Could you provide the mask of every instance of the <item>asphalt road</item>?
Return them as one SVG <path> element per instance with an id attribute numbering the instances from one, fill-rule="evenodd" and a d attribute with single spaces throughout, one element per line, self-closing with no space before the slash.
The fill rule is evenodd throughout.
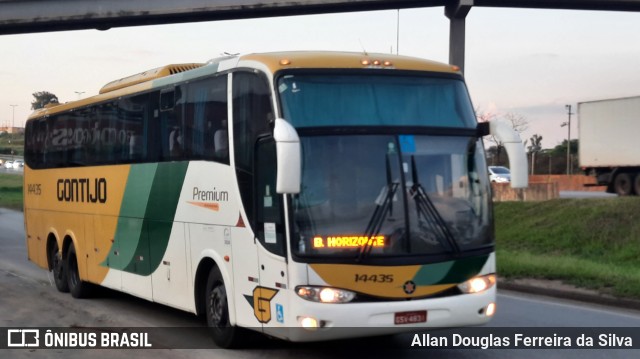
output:
<path id="1" fill-rule="evenodd" d="M 173 328 L 190 327 L 195 330 L 169 329 L 153 346 L 157 348 L 186 347 L 210 346 L 210 341 L 204 323 L 193 315 L 108 290 L 101 291 L 91 299 L 75 300 L 68 294 L 59 293 L 51 283 L 47 273 L 26 260 L 22 213 L 0 209 L 0 329 L 11 327 L 165 327 Z M 447 358 L 603 358 L 607 359 L 640 357 L 640 350 L 608 349 L 604 350 L 552 349 L 441 349 L 411 347 L 415 332 L 384 338 L 372 338 L 324 343 L 290 343 L 265 339 L 253 339 L 249 349 L 232 351 L 216 349 L 188 350 L 164 349 L 120 350 L 87 350 L 25 349 L 0 351 L 0 358 L 154 358 L 330 358 L 343 357 L 424 358 L 428 357 Z M 578 327 L 583 328 L 640 327 L 640 312 L 597 306 L 499 290 L 498 311 L 490 326 L 526 328 L 531 327 Z"/>
<path id="2" fill-rule="evenodd" d="M 22 167 L 17 169 L 11 168 L 5 168 L 4 166 L 0 166 L 0 173 L 8 174 L 23 175 L 24 170 Z"/>

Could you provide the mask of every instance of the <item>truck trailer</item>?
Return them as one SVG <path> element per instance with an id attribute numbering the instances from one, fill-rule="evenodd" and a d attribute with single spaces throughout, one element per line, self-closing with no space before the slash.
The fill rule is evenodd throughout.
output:
<path id="1" fill-rule="evenodd" d="M 640 96 L 578 103 L 579 131 L 579 161 L 581 169 L 588 175 L 593 176 L 597 179 L 597 185 L 606 186 L 608 192 L 623 196 L 634 195 L 640 195 L 640 142 L 638 138 L 640 131 Z"/>

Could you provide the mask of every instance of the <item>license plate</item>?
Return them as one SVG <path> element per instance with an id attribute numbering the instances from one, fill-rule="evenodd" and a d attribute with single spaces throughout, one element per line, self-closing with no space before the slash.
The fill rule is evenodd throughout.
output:
<path id="1" fill-rule="evenodd" d="M 399 325 L 403 324 L 422 323 L 427 321 L 427 310 L 421 311 L 399 312 L 395 313 L 394 324 Z"/>

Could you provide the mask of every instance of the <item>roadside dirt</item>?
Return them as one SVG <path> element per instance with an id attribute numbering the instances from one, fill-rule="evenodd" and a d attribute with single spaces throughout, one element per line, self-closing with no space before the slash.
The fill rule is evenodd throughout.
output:
<path id="1" fill-rule="evenodd" d="M 160 318 L 149 321 L 139 319 L 149 316 L 136 314 L 135 310 L 144 313 L 144 307 L 156 305 L 129 298 L 124 300 L 116 293 L 86 300 L 73 299 L 69 294 L 60 293 L 51 286 L 46 278 L 46 271 L 44 279 L 34 279 L 22 276 L 8 270 L 0 262 L 0 328 L 49 327 L 132 327 L 143 327 L 162 326 L 166 319 Z M 0 350 L 0 358 L 20 359 L 25 358 L 97 358 L 122 359 L 134 357 L 144 359 L 205 358 L 211 356 L 211 351 L 205 350 L 133 349 L 112 349 L 90 350 L 74 349 L 70 350 L 52 349 L 11 349 L 9 350 Z M 172 326 L 182 322 L 184 326 L 199 325 L 198 319 L 185 313 L 177 313 L 169 310 L 168 316 Z M 105 305 L 114 301 L 125 302 L 124 306 L 120 306 L 121 312 L 113 312 L 113 305 Z M 160 343 L 153 343 L 161 348 L 166 347 Z M 203 329 L 202 336 L 206 336 L 207 332 Z M 215 350 L 221 354 L 225 351 Z M 171 338 L 163 338 L 170 342 Z"/>

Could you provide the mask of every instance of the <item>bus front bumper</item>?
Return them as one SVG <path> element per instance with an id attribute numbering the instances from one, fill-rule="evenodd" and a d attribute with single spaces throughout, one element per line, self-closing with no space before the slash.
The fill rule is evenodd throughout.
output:
<path id="1" fill-rule="evenodd" d="M 293 341 L 316 341 L 382 335 L 439 328 L 445 328 L 482 325 L 490 321 L 495 311 L 496 287 L 494 286 L 485 292 L 419 300 L 365 303 L 328 304 L 308 301 L 292 295 L 289 312 L 286 316 L 289 326 L 285 327 L 264 327 L 265 334 Z M 425 313 L 425 321 L 410 323 L 396 324 L 398 318 L 407 318 L 414 311 L 419 319 Z"/>

